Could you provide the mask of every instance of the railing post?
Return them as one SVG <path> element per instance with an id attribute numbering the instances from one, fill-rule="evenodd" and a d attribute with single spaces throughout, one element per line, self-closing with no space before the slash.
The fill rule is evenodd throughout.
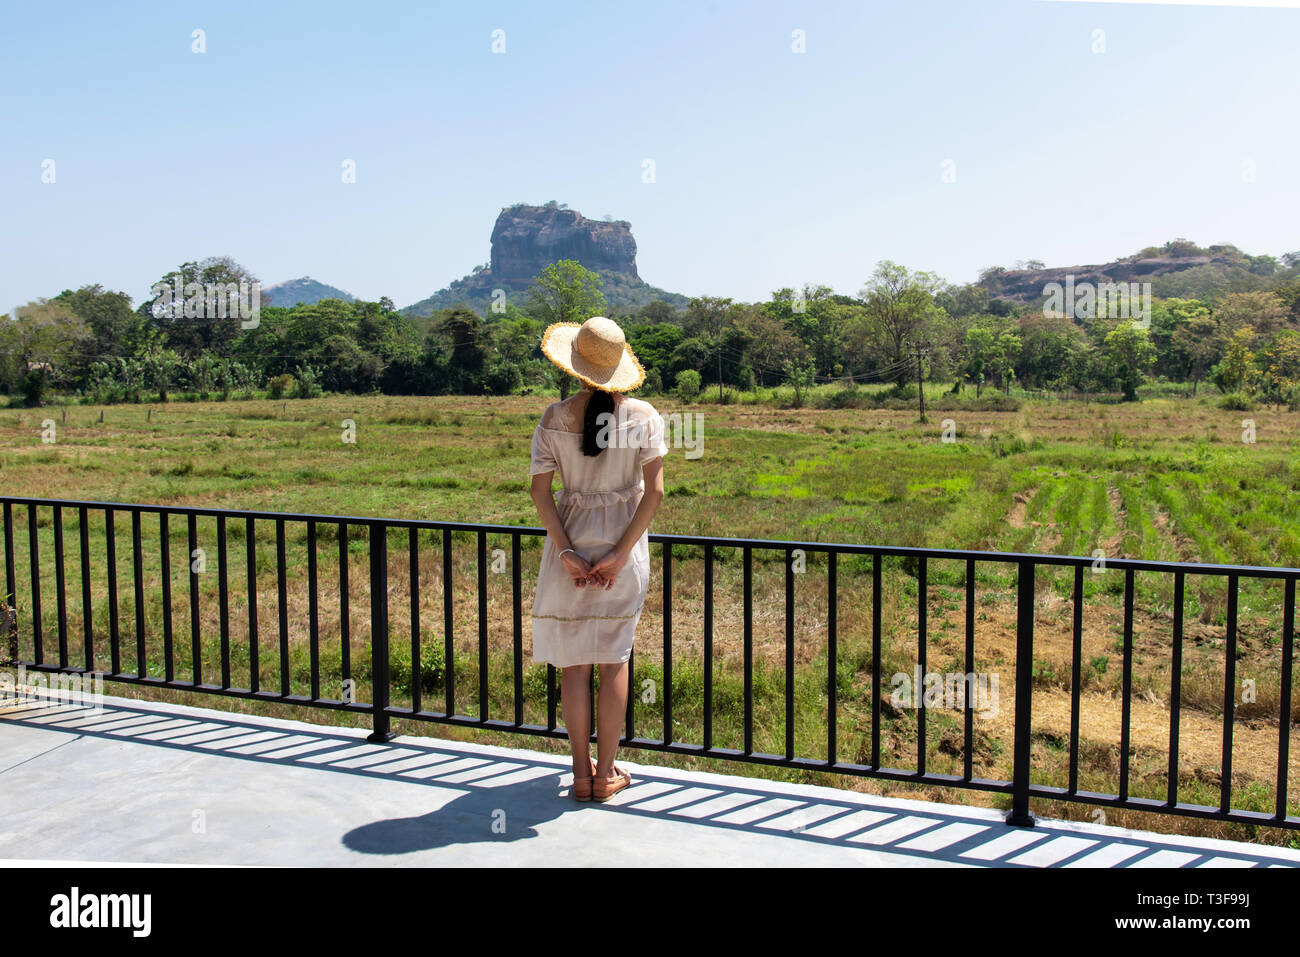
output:
<path id="1" fill-rule="evenodd" d="M 387 711 L 389 700 L 388 591 L 387 578 L 387 527 L 381 523 L 372 523 L 369 528 L 371 631 L 371 654 L 373 731 L 366 740 L 373 742 L 386 742 L 394 736 L 390 729 L 390 721 Z"/>
<path id="2" fill-rule="evenodd" d="M 1018 564 L 1017 595 L 1017 639 L 1014 732 L 1013 795 L 1012 808 L 1005 820 L 1008 825 L 1020 827 L 1033 827 L 1037 821 L 1029 809 L 1031 713 L 1033 668 L 1034 562 L 1030 559 L 1021 559 Z"/>

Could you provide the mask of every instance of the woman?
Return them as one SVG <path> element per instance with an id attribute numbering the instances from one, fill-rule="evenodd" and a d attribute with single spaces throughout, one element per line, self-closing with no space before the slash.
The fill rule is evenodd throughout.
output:
<path id="1" fill-rule="evenodd" d="M 561 667 L 563 716 L 573 751 L 574 799 L 604 801 L 631 784 L 631 775 L 614 763 L 627 702 L 629 658 L 649 581 L 648 527 L 663 498 L 662 456 L 666 453 L 663 419 L 649 403 L 623 395 L 644 383 L 645 373 L 615 321 L 597 315 L 582 323 L 554 323 L 544 332 L 541 349 L 553 363 L 585 384 L 581 392 L 548 407 L 535 431 L 531 451 L 531 495 L 547 533 L 532 613 L 533 660 Z M 601 667 L 597 712 L 597 762 L 590 759 L 590 682 L 592 665 Z M 552 497 L 552 480 L 558 470 L 564 487 Z"/>

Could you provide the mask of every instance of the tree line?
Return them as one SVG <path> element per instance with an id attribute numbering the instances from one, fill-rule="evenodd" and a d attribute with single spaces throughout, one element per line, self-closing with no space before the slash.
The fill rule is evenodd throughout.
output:
<path id="1" fill-rule="evenodd" d="M 501 394 L 557 388 L 565 395 L 575 384 L 543 357 L 538 346 L 545 325 L 603 314 L 618 320 L 647 372 L 646 390 L 691 396 L 712 386 L 743 390 L 789 385 L 800 391 L 820 382 L 886 383 L 901 396 L 920 376 L 978 396 L 987 388 L 1138 396 L 1138 388 L 1154 379 L 1186 384 L 1192 393 L 1206 382 L 1246 403 L 1257 399 L 1300 408 L 1300 261 L 1269 270 L 1267 287 L 1155 299 L 1141 321 L 1118 311 L 1102 297 L 1086 319 L 998 297 L 984 284 L 955 285 L 889 261 L 879 262 L 856 297 L 819 285 L 779 289 L 765 302 L 747 303 L 720 297 L 697 297 L 681 310 L 659 300 L 635 309 L 613 309 L 606 304 L 600 276 L 570 259 L 545 267 L 522 302 L 501 302 L 484 316 L 464 306 L 415 319 L 399 313 L 390 299 L 262 308 L 253 323 L 219 306 L 223 292 L 257 280 L 228 256 L 184 263 L 158 281 L 176 289 L 207 290 L 206 298 L 165 307 L 157 296 L 135 306 L 128 295 L 91 284 L 31 303 L 0 324 L 0 393 L 37 406 L 55 392 L 95 403 L 165 401 L 176 392 L 205 399 L 259 394 L 307 396 L 330 392 L 404 394 Z"/>

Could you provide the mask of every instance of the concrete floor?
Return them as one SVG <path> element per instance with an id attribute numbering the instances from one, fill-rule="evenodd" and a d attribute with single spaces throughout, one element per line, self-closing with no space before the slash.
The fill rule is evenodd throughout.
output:
<path id="1" fill-rule="evenodd" d="M 634 785 L 605 804 L 573 802 L 568 758 L 529 750 L 411 737 L 376 746 L 363 731 L 105 696 L 100 712 L 40 700 L 0 708 L 0 863 L 288 865 L 600 865 L 952 867 L 1300 867 L 1300 851 L 1205 839 L 1179 838 L 1090 824 L 1044 821 L 1032 829 L 1007 828 L 998 811 L 866 795 L 837 789 L 646 766 L 622 759 Z"/>

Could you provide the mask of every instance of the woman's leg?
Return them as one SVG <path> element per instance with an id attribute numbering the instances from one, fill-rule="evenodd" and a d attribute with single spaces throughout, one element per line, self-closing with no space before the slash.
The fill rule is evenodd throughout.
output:
<path id="1" fill-rule="evenodd" d="M 598 751 L 596 777 L 603 778 L 612 774 L 619 741 L 624 725 L 627 701 L 628 662 L 599 665 L 600 680 L 597 703 L 597 739 Z"/>
<path id="2" fill-rule="evenodd" d="M 564 666 L 561 671 L 561 700 L 563 717 L 571 745 L 575 777 L 584 778 L 591 774 L 590 755 L 590 699 L 591 665 Z"/>

